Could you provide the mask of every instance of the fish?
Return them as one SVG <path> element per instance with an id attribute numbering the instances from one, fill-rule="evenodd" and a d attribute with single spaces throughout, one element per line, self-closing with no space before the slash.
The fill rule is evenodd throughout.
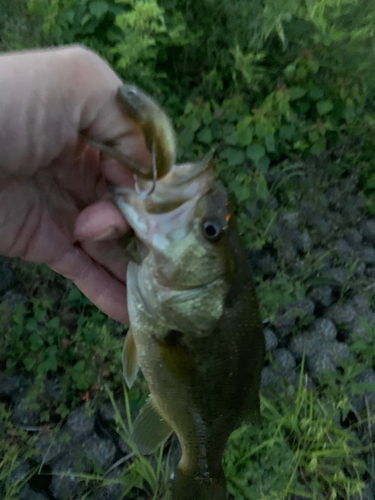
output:
<path id="1" fill-rule="evenodd" d="M 130 327 L 125 339 L 122 358 L 124 377 L 128 387 L 132 387 L 140 368 L 148 384 L 150 395 L 134 421 L 131 439 L 141 454 L 152 454 L 175 432 L 183 451 L 171 488 L 172 500 L 225 500 L 226 484 L 222 463 L 222 458 L 229 435 L 245 422 L 260 423 L 259 386 L 265 351 L 264 336 L 251 268 L 236 229 L 225 188 L 215 177 L 211 152 L 198 162 L 175 165 L 159 180 L 150 196 L 142 197 L 134 189 L 110 185 L 111 198 L 133 229 L 137 244 L 138 259 L 129 263 L 127 271 L 128 306 Z"/>
<path id="2" fill-rule="evenodd" d="M 166 113 L 156 102 L 152 97 L 134 85 L 124 83 L 117 88 L 116 98 L 120 108 L 125 114 L 129 118 L 140 128 L 144 136 L 147 148 L 152 155 L 152 166 L 147 165 L 143 165 L 117 150 L 113 145 L 106 143 L 101 143 L 83 135 L 83 140 L 89 145 L 99 150 L 115 160 L 119 163 L 125 165 L 140 179 L 151 180 L 155 181 L 162 178 L 170 171 L 176 160 L 176 134 L 172 122 Z"/>

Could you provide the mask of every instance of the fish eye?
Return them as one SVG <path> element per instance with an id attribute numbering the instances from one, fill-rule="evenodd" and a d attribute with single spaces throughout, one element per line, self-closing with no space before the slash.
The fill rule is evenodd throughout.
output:
<path id="1" fill-rule="evenodd" d="M 127 92 L 128 96 L 133 96 L 137 95 L 137 92 L 135 88 L 129 88 Z"/>
<path id="2" fill-rule="evenodd" d="M 207 240 L 212 242 L 216 242 L 220 240 L 224 232 L 224 230 L 223 226 L 218 219 L 208 219 L 203 222 L 202 229 L 202 231 L 204 236 Z"/>

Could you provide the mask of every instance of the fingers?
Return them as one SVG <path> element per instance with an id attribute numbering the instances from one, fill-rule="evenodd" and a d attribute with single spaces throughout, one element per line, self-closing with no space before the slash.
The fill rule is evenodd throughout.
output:
<path id="1" fill-rule="evenodd" d="M 94 140 L 101 142 L 110 142 L 124 154 L 146 164 L 151 164 L 151 156 L 146 147 L 143 135 L 130 119 L 120 110 L 116 100 L 116 93 L 121 81 L 112 69 L 99 56 L 88 50 L 78 46 L 38 51 L 29 51 L 0 55 L 0 166 L 0 178 L 15 174 L 33 175 L 38 169 L 46 168 L 55 163 L 73 164 L 76 157 L 79 144 L 79 134 L 84 131 Z"/>
<path id="2" fill-rule="evenodd" d="M 103 267 L 99 264 L 95 262 L 82 250 L 76 247 L 72 247 L 57 260 L 50 264 L 50 268 L 56 272 L 71 280 L 90 301 L 106 314 L 115 320 L 121 323 L 127 323 L 129 320 L 127 308 L 127 297 L 126 286 L 115 278 Z"/>
<path id="3" fill-rule="evenodd" d="M 77 217 L 75 227 L 75 236 L 80 241 L 89 240 L 93 241 L 108 240 L 114 239 L 125 233 L 129 230 L 129 225 L 114 204 L 109 201 L 99 201 L 83 210 Z"/>

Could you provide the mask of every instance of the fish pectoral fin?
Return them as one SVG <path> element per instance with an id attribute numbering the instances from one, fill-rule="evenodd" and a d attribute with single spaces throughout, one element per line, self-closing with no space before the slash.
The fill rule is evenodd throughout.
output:
<path id="1" fill-rule="evenodd" d="M 191 353 L 187 347 L 183 342 L 183 334 L 175 330 L 170 330 L 164 340 L 158 342 L 160 354 L 164 366 L 173 378 L 185 385 L 190 385 L 193 383 L 196 373 L 196 367 L 194 359 Z"/>
<path id="2" fill-rule="evenodd" d="M 137 360 L 137 350 L 133 334 L 131 328 L 129 328 L 124 343 L 122 356 L 123 370 L 123 375 L 125 380 L 128 387 L 131 388 L 137 375 L 139 368 Z"/>
<path id="3" fill-rule="evenodd" d="M 153 454 L 168 438 L 172 432 L 172 430 L 168 423 L 162 418 L 156 409 L 150 396 L 140 411 L 133 425 L 133 430 L 131 438 L 138 451 L 143 455 Z"/>

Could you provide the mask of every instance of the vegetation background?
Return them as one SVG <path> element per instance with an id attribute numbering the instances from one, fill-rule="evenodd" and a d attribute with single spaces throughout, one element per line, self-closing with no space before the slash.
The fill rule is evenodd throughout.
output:
<path id="1" fill-rule="evenodd" d="M 153 95 L 172 117 L 179 134 L 179 160 L 193 160 L 216 146 L 216 172 L 225 184 L 235 207 L 239 229 L 247 248 L 263 250 L 272 244 L 271 230 L 276 219 L 297 206 L 303 191 L 296 178 L 306 176 L 312 158 L 322 164 L 334 152 L 335 160 L 326 180 L 331 184 L 357 170 L 366 212 L 375 216 L 374 130 L 375 126 L 375 0 L 144 0 L 0 0 L 0 51 L 79 43 L 97 51 L 125 81 L 132 81 Z M 224 461 L 229 493 L 237 500 L 296 498 L 333 499 L 360 498 L 371 474 L 368 458 L 374 447 L 356 432 L 365 420 L 349 422 L 350 398 L 375 388 L 355 383 L 355 376 L 366 367 L 373 367 L 375 347 L 356 344 L 356 356 L 338 371 L 317 382 L 314 392 L 306 386 L 303 363 L 298 388 L 286 383 L 281 393 L 264 392 L 262 396 L 262 428 L 243 427 L 231 435 Z M 88 411 L 94 411 L 122 385 L 120 357 L 125 326 L 115 324 L 90 305 L 72 285 L 49 272 L 45 267 L 11 263 L 28 296 L 33 298 L 30 304 L 2 307 L 0 330 L 0 366 L 8 375 L 24 370 L 33 376 L 27 404 L 39 412 L 41 424 L 57 427 L 83 399 Z M 0 497 L 12 500 L 28 478 L 14 482 L 11 478 L 21 459 L 33 457 L 33 435 L 12 422 L 12 409 L 4 402 L 0 410 Z M 271 279 L 256 279 L 263 319 L 273 322 L 280 307 L 303 298 L 318 264 L 306 256 L 307 266 L 298 273 L 290 273 L 282 260 Z M 165 498 L 169 476 L 164 451 L 147 460 L 133 453 L 117 481 L 125 487 L 121 498 Z M 117 428 L 125 440 L 132 415 L 139 409 L 148 392 L 141 378 L 133 391 L 124 393 L 128 410 L 125 424 L 117 412 Z M 76 474 L 89 491 L 110 483 L 101 470 L 91 474 Z M 45 400 L 45 385 L 57 372 L 61 377 L 61 390 L 56 401 Z M 372 415 L 367 414 L 366 423 L 371 429 Z M 373 335 L 373 327 L 366 325 L 369 335 Z M 342 293 L 351 292 L 347 282 Z"/>

